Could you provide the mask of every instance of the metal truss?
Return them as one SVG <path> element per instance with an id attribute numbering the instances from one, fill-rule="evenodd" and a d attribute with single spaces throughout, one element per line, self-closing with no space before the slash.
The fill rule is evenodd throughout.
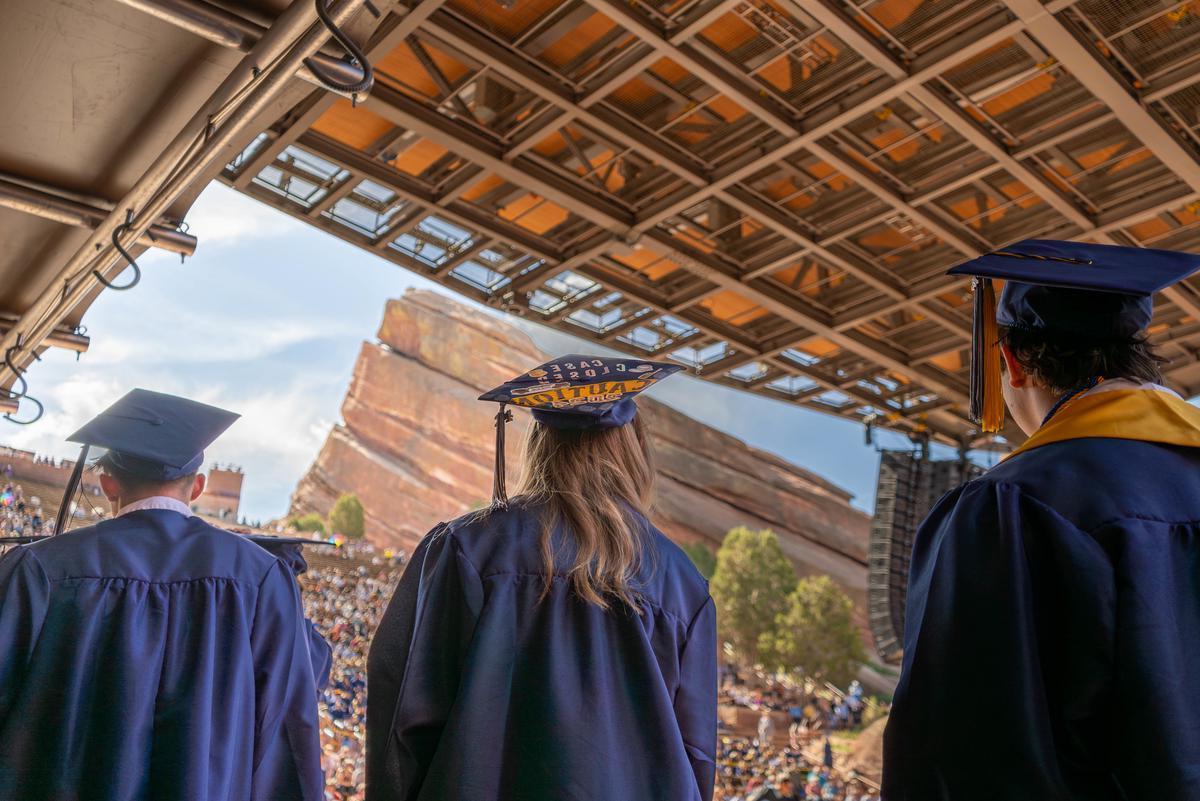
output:
<path id="1" fill-rule="evenodd" d="M 955 263 L 1024 238 L 1042 236 L 1188 250 L 1200 248 L 1200 24 L 1192 5 L 1142 0 L 702 0 L 672 4 L 651 0 L 525 0 L 515 3 L 422 0 L 393 14 L 368 47 L 379 77 L 377 88 L 360 107 L 316 93 L 261 134 L 223 173 L 222 180 L 253 197 L 467 296 L 627 352 L 680 361 L 708 380 L 833 414 L 963 444 L 977 435 L 965 418 L 969 313 L 965 286 L 943 275 Z M 1160 299 L 1153 334 L 1169 359 L 1169 377 L 1185 394 L 1200 391 L 1200 294 L 1190 281 Z"/>

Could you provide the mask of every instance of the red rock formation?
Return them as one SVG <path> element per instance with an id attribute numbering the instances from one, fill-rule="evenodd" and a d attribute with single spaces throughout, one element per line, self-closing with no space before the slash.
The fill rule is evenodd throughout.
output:
<path id="1" fill-rule="evenodd" d="M 325 516 L 340 493 L 355 492 L 365 507 L 367 536 L 374 542 L 411 551 L 421 536 L 437 523 L 489 502 L 492 479 L 494 406 L 476 401 L 478 395 L 547 358 L 520 329 L 433 292 L 410 292 L 401 299 L 389 301 L 379 332 L 379 342 L 363 344 L 342 410 L 344 423 L 334 428 L 312 467 L 300 482 L 292 498 L 292 515 L 315 511 Z M 690 418 L 650 398 L 638 400 L 655 436 L 660 478 L 654 520 L 665 533 L 680 542 L 703 542 L 716 549 L 727 530 L 739 525 L 773 529 L 801 573 L 830 573 L 865 607 L 868 517 L 849 505 L 850 495 L 818 476 Z M 519 476 L 518 447 L 529 418 L 519 412 L 510 427 L 509 476 Z"/>

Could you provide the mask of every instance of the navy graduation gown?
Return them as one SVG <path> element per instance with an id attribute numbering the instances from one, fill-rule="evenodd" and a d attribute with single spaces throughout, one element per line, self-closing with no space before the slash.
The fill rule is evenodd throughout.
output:
<path id="1" fill-rule="evenodd" d="M 463 518 L 434 530 L 417 549 L 373 640 L 368 663 L 367 794 L 369 801 L 483 801 L 487 800 L 554 801 L 708 801 L 713 793 L 717 714 L 715 611 L 706 584 L 683 552 L 643 520 L 648 551 L 639 585 L 646 600 L 644 615 L 617 608 L 607 612 L 576 598 L 560 575 L 544 599 L 537 512 L 517 500 L 507 510 Z"/>
<path id="2" fill-rule="evenodd" d="M 298 589 L 290 569 L 272 555 L 238 536 L 169 510 L 144 510 L 10 551 L 0 565 L 0 799 L 129 801 L 144 799 L 320 799 L 323 795 L 314 670 Z"/>
<path id="3" fill-rule="evenodd" d="M 1132 440 L 1093 437 L 1056 442 L 1017 455 L 942 499 L 917 533 L 908 596 L 903 670 L 885 736 L 884 797 L 888 801 L 1075 799 L 1200 800 L 1200 449 Z"/>

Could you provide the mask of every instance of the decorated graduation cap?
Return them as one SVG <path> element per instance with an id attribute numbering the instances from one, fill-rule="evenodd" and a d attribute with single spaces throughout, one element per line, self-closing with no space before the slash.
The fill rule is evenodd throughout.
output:
<path id="1" fill-rule="evenodd" d="M 571 354 L 546 362 L 480 396 L 479 400 L 501 404 L 496 416 L 497 440 L 493 503 L 502 506 L 508 504 L 505 483 L 504 438 L 505 424 L 513 418 L 506 407 L 510 405 L 530 409 L 535 420 L 549 427 L 562 430 L 594 431 L 619 427 L 632 421 L 637 413 L 634 397 L 659 381 L 683 369 L 680 365 L 622 357 L 616 358 Z"/>
<path id="2" fill-rule="evenodd" d="M 949 275 L 973 276 L 974 308 L 970 417 L 984 432 L 995 433 L 1003 427 L 1004 412 L 1001 386 L 998 326 L 1049 335 L 1059 339 L 1095 343 L 1129 342 L 1149 326 L 1153 310 L 1153 294 L 1200 270 L 1200 255 L 1161 250 L 1063 241 L 1030 239 L 984 255 L 951 269 Z M 1007 281 L 997 302 L 992 279 Z"/>
<path id="3" fill-rule="evenodd" d="M 149 481 L 172 481 L 197 472 L 204 463 L 204 450 L 240 416 L 235 413 L 177 396 L 140 389 L 133 389 L 66 439 L 84 446 L 69 482 L 56 525 L 56 533 L 62 532 L 71 497 L 78 486 L 89 448 L 96 447 L 108 449 L 97 464 Z"/>

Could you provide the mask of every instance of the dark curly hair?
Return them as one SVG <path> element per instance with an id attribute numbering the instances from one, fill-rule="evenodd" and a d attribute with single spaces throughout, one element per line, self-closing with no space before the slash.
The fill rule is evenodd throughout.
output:
<path id="1" fill-rule="evenodd" d="M 1052 391 L 1063 393 L 1076 389 L 1093 377 L 1123 378 L 1139 382 L 1163 384 L 1161 365 L 1167 361 L 1157 354 L 1144 334 L 1124 341 L 1094 341 L 1070 339 L 1014 328 L 1000 327 L 1000 341 L 1011 349 L 1018 363 L 1041 384 Z"/>

